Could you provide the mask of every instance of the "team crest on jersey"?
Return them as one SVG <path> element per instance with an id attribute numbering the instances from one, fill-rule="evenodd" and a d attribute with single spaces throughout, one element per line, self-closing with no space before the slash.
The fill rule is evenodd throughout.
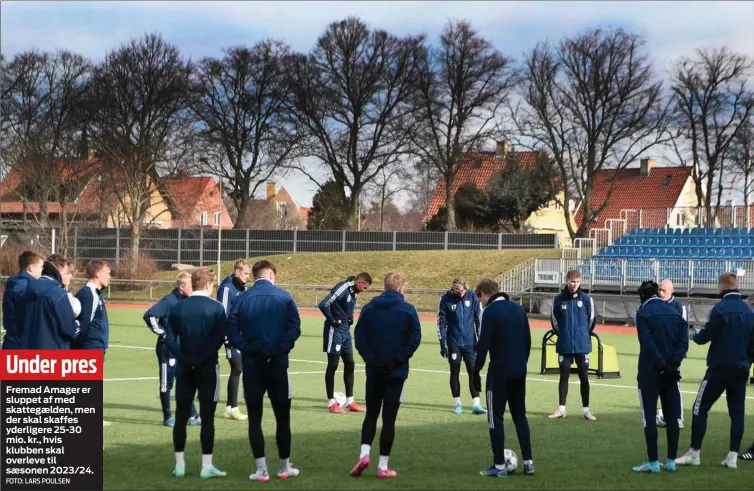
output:
<path id="1" fill-rule="evenodd" d="M 583 303 L 580 299 L 577 303 L 577 304 L 579 308 L 583 307 Z"/>
<path id="2" fill-rule="evenodd" d="M 470 301 L 468 300 L 467 299 L 464 303 L 466 307 L 470 307 Z"/>
<path id="3" fill-rule="evenodd" d="M 351 302 L 352 298 L 352 294 L 351 296 L 350 292 L 347 298 L 347 302 Z"/>
<path id="4" fill-rule="evenodd" d="M 458 355 L 457 353 L 452 353 L 451 355 L 451 359 L 455 361 L 457 359 Z"/>
<path id="5" fill-rule="evenodd" d="M 567 303 L 563 302 L 561 306 L 562 311 L 567 309 Z"/>

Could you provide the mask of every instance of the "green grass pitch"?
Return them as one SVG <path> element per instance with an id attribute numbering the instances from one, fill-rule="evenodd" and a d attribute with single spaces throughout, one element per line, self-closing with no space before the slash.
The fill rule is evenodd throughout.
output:
<path id="1" fill-rule="evenodd" d="M 217 412 L 214 460 L 229 476 L 206 481 L 199 478 L 201 460 L 198 427 L 189 427 L 186 452 L 187 474 L 181 481 L 171 477 L 174 461 L 170 428 L 163 427 L 158 397 L 157 363 L 154 351 L 155 338 L 142 322 L 140 310 L 110 309 L 110 348 L 105 366 L 104 417 L 114 425 L 104 428 L 104 465 L 105 489 L 250 489 L 254 486 L 268 486 L 274 489 L 606 489 L 751 489 L 754 482 L 754 462 L 740 462 L 736 471 L 719 467 L 728 449 L 729 422 L 724 398 L 711 411 L 700 468 L 679 468 L 675 474 L 635 475 L 630 468 L 646 459 L 636 383 L 637 338 L 630 334 L 602 334 L 603 342 L 618 348 L 622 378 L 609 380 L 591 379 L 591 409 L 599 421 L 589 422 L 581 418 L 578 379 L 574 374 L 569 392 L 568 418 L 551 422 L 546 416 L 557 408 L 557 375 L 539 375 L 542 329 L 533 329 L 534 345 L 529 365 L 527 405 L 537 475 L 514 474 L 504 480 L 480 477 L 478 471 L 492 462 L 486 418 L 470 414 L 471 406 L 464 372 L 461 379 L 465 414 L 453 415 L 446 362 L 440 356 L 433 323 L 424 323 L 422 344 L 411 361 L 411 369 L 397 423 L 396 440 L 389 464 L 399 472 L 396 480 L 382 481 L 375 479 L 378 439 L 373 444 L 372 467 L 358 480 L 347 475 L 359 454 L 362 414 L 328 414 L 324 394 L 321 317 L 303 317 L 302 335 L 292 353 L 290 370 L 294 393 L 292 408 L 292 461 L 302 472 L 298 478 L 284 481 L 273 478 L 269 484 L 249 483 L 248 477 L 255 469 L 247 437 L 247 421 L 230 421 L 221 416 L 225 403 L 228 366 L 221 353 L 220 362 L 223 384 Z M 683 365 L 682 387 L 686 429 L 682 430 L 679 451 L 684 453 L 690 442 L 691 410 L 698 385 L 704 373 L 706 348 L 693 345 Z M 274 434 L 274 416 L 267 402 L 263 424 L 269 468 L 274 471 L 278 464 Z M 754 397 L 748 395 L 744 449 L 754 437 Z M 521 456 L 513 425 L 506 412 L 506 446 Z M 355 398 L 363 404 L 364 372 L 357 355 Z M 660 454 L 662 459 L 666 450 L 664 430 L 660 429 Z M 336 375 L 336 391 L 343 391 L 341 371 Z"/>

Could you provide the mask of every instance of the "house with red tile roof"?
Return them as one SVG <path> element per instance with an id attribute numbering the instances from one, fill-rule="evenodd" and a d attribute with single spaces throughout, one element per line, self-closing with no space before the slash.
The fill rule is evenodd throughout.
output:
<path id="1" fill-rule="evenodd" d="M 30 223 L 47 220 L 54 224 L 60 223 L 61 215 L 64 211 L 69 223 L 103 227 L 128 227 L 127 215 L 128 199 L 124 197 L 118 179 L 114 185 L 109 178 L 103 178 L 103 164 L 98 158 L 91 158 L 87 160 L 57 163 L 56 177 L 47 178 L 57 186 L 67 187 L 68 202 L 63 205 L 52 200 L 55 195 L 49 195 L 46 203 L 35 198 L 35 187 L 28 181 L 35 178 L 33 168 L 27 168 L 22 172 L 15 167 L 0 183 L 0 212 L 4 227 L 24 228 Z M 147 226 L 158 228 L 217 228 L 219 223 L 224 228 L 232 228 L 232 222 L 212 177 L 191 177 L 184 173 L 176 177 L 161 178 L 151 186 L 150 204 L 145 221 Z"/>
<path id="2" fill-rule="evenodd" d="M 197 228 L 216 229 L 220 227 L 224 229 L 233 229 L 233 222 L 222 198 L 220 188 L 212 177 L 199 177 L 189 176 L 185 171 L 176 176 L 163 178 L 166 195 L 171 211 L 172 217 L 171 228 Z"/>
<path id="3" fill-rule="evenodd" d="M 621 219 L 621 210 L 641 210 L 643 227 L 681 226 L 686 224 L 677 223 L 682 215 L 682 209 L 696 206 L 697 202 L 691 167 L 657 167 L 654 159 L 641 159 L 639 167 L 631 167 L 618 170 L 612 169 L 604 169 L 596 173 L 593 184 L 593 192 L 590 208 L 595 211 L 607 203 L 594 219 L 588 229 L 605 228 L 607 219 Z M 575 213 L 576 222 L 579 226 L 583 219 L 584 211 L 580 204 Z M 629 228 L 638 224 L 628 224 Z"/>
<path id="4" fill-rule="evenodd" d="M 522 166 L 535 166 L 539 155 L 537 151 L 510 151 L 508 142 L 500 142 L 495 152 L 480 152 L 465 154 L 457 170 L 452 183 L 452 191 L 454 195 L 462 186 L 472 184 L 479 189 L 485 189 L 492 177 L 502 171 L 510 159 L 517 158 Z M 539 210 L 531 215 L 524 224 L 525 228 L 535 233 L 557 233 L 561 241 L 570 239 L 562 208 L 563 196 L 562 191 L 554 199 Z M 430 203 L 427 215 L 423 218 L 425 223 L 438 213 L 439 209 L 445 206 L 447 185 L 444 177 L 436 190 Z"/>

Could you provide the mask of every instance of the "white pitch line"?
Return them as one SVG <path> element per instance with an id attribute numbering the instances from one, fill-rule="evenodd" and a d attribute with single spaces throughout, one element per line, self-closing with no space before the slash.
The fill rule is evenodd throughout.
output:
<path id="1" fill-rule="evenodd" d="M 609 384 L 590 381 L 590 386 L 617 388 L 633 390 L 637 390 L 637 386 L 633 386 L 614 384 Z M 447 374 L 447 371 L 417 368 L 410 368 L 411 372 L 415 371 L 417 372 L 441 374 Z M 558 379 L 544 379 L 531 377 L 527 377 L 527 381 L 531 381 L 547 383 L 558 383 Z M 317 360 L 289 359 L 289 361 L 303 363 L 326 364 L 327 362 Z M 138 346 L 110 345 L 113 347 L 117 347 L 131 349 L 143 349 L 148 350 L 153 348 Z M 157 377 L 152 378 L 116 379 L 108 379 L 113 381 L 118 380 L 146 380 L 157 379 Z M 682 394 L 698 395 L 696 391 L 680 390 Z M 291 372 L 291 374 L 318 373 L 326 373 L 324 372 Z M 579 385 L 580 381 L 571 381 L 569 385 Z M 747 396 L 746 400 L 754 400 L 754 396 Z M 354 364 L 358 367 L 366 367 L 362 364 Z"/>
<path id="2" fill-rule="evenodd" d="M 118 378 L 104 379 L 103 382 L 112 382 L 135 381 L 159 380 L 159 377 L 133 377 L 129 378 Z M 289 375 L 302 375 L 325 374 L 325 371 L 302 371 L 298 372 L 288 372 Z M 221 374 L 220 377 L 226 377 L 230 374 Z M 363 372 L 366 370 L 355 370 L 355 372 Z"/>

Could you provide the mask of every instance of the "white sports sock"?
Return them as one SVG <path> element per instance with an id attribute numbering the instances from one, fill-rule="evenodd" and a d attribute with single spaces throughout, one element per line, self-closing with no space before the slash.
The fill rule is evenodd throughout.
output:
<path id="1" fill-rule="evenodd" d="M 361 451 L 360 458 L 368 458 L 370 453 L 371 446 L 370 445 L 362 444 L 361 447 Z"/>
<path id="2" fill-rule="evenodd" d="M 328 407 L 333 405 L 336 402 L 335 399 L 329 399 L 328 402 Z"/>
<path id="3" fill-rule="evenodd" d="M 700 455 L 700 450 L 690 448 L 688 452 L 688 455 L 694 458 L 698 458 Z"/>
<path id="4" fill-rule="evenodd" d="M 506 467 L 503 465 L 494 464 L 496 465 L 494 467 L 498 470 L 502 470 Z"/>
<path id="5" fill-rule="evenodd" d="M 205 468 L 211 468 L 213 465 L 213 455 L 211 454 L 203 454 L 202 457 L 202 467 Z"/>
<path id="6" fill-rule="evenodd" d="M 176 468 L 185 468 L 184 452 L 175 452 L 176 466 Z"/>
<path id="7" fill-rule="evenodd" d="M 285 459 L 280 459 L 280 472 L 283 473 L 287 472 L 290 466 L 289 458 Z"/>
<path id="8" fill-rule="evenodd" d="M 589 413 L 590 412 L 589 407 L 583 407 L 583 414 Z"/>
<path id="9" fill-rule="evenodd" d="M 472 401 L 473 406 L 475 407 L 480 406 L 480 397 L 474 397 Z"/>
<path id="10" fill-rule="evenodd" d="M 379 458 L 378 469 L 387 470 L 388 468 L 388 464 L 389 456 L 382 456 L 382 454 Z"/>
<path id="11" fill-rule="evenodd" d="M 530 465 L 533 464 L 533 460 L 524 460 L 524 464 L 526 465 Z"/>
<path id="12" fill-rule="evenodd" d="M 263 472 L 267 472 L 267 470 L 266 457 L 264 457 L 256 459 L 257 469 L 259 471 Z"/>
<path id="13" fill-rule="evenodd" d="M 348 406 L 349 405 L 353 403 L 354 402 L 354 398 L 352 397 L 347 397 L 346 405 Z"/>
<path id="14" fill-rule="evenodd" d="M 457 405 L 461 405 L 461 398 L 459 397 L 455 397 L 454 400 L 454 404 Z"/>
<path id="15" fill-rule="evenodd" d="M 737 461 L 738 455 L 738 453 L 736 452 L 729 451 L 728 455 L 726 459 L 726 460 L 731 461 Z"/>
<path id="16" fill-rule="evenodd" d="M 565 414 L 566 412 L 566 406 L 564 405 L 560 405 L 558 409 L 560 413 Z"/>

